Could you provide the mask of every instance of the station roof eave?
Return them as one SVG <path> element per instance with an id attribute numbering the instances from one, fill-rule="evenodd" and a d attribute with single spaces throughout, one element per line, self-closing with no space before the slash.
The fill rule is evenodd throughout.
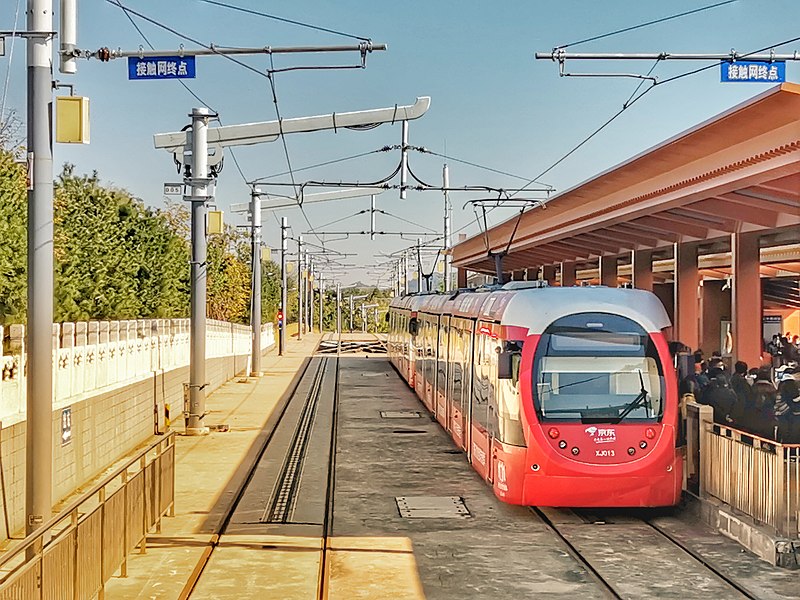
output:
<path id="1" fill-rule="evenodd" d="M 603 255 L 617 255 L 638 249 L 658 249 L 678 242 L 708 240 L 725 237 L 736 231 L 770 230 L 800 225 L 800 84 L 783 83 L 552 198 L 544 208 L 531 209 L 523 214 L 503 262 L 505 272 L 573 260 L 580 261 Z M 479 272 L 494 273 L 494 260 L 488 255 L 504 251 L 517 223 L 517 216 L 454 246 L 453 266 Z"/>

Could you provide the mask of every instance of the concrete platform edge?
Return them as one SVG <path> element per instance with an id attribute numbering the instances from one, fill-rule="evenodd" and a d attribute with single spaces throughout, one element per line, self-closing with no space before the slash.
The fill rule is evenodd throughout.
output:
<path id="1" fill-rule="evenodd" d="M 750 517 L 735 512 L 731 507 L 714 498 L 701 498 L 687 492 L 684 497 L 688 500 L 686 509 L 707 525 L 717 530 L 723 535 L 735 541 L 754 554 L 771 565 L 789 569 L 800 569 L 800 539 L 793 540 L 779 535 L 765 526 L 758 524 Z"/>
<path id="2" fill-rule="evenodd" d="M 232 486 L 235 491 L 228 502 L 218 507 L 218 515 L 209 515 L 209 518 L 216 516 L 221 517 L 229 513 L 233 503 L 237 501 L 247 483 L 248 477 L 273 433 L 276 424 L 280 419 L 290 399 L 296 390 L 312 357 L 306 357 L 295 374 L 259 433 L 231 478 Z M 218 535 L 224 523 L 220 520 L 215 527 L 214 535 Z"/>

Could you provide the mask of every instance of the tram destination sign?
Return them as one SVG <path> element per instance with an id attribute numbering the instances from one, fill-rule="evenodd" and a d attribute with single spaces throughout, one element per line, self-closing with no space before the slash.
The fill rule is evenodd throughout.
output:
<path id="1" fill-rule="evenodd" d="M 196 76 L 194 56 L 161 56 L 157 57 L 128 57 L 128 80 L 180 79 L 192 78 Z"/>
<path id="2" fill-rule="evenodd" d="M 723 62 L 720 64 L 721 72 L 721 82 L 744 82 L 767 83 L 779 83 L 785 81 L 786 66 L 785 62 L 779 61 L 772 62 L 764 61 L 738 61 L 734 62 Z"/>

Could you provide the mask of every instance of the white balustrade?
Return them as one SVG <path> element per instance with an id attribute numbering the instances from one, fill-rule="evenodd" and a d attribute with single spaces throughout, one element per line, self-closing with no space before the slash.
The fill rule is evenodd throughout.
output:
<path id="1" fill-rule="evenodd" d="M 53 408 L 75 402 L 98 392 L 125 385 L 152 375 L 154 371 L 166 371 L 189 365 L 190 331 L 188 319 L 159 319 L 149 320 L 70 322 L 53 325 Z M 14 324 L 0 328 L 1 351 L 0 356 L 0 419 L 4 424 L 23 419 L 26 407 L 25 394 L 25 326 Z M 251 330 L 248 326 L 209 319 L 207 323 L 206 355 L 208 359 L 250 354 L 251 350 Z M 262 326 L 261 343 L 263 351 L 276 343 L 272 323 Z"/>

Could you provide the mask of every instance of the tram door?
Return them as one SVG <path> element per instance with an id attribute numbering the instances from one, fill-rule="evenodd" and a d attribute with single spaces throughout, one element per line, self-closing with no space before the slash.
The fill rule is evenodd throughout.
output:
<path id="1" fill-rule="evenodd" d="M 435 412 L 437 420 L 446 430 L 449 430 L 449 415 L 446 396 L 448 378 L 449 374 L 448 363 L 450 316 L 446 315 L 441 315 L 439 321 L 436 358 L 436 375 L 434 401 L 435 401 Z"/>
<path id="2" fill-rule="evenodd" d="M 447 397 L 449 420 L 449 428 L 451 436 L 458 447 L 465 450 L 470 450 L 467 441 L 469 437 L 467 430 L 470 374 L 469 364 L 471 352 L 471 329 L 469 321 L 453 317 L 450 320 L 448 340 L 448 380 Z"/>
<path id="3" fill-rule="evenodd" d="M 488 409 L 492 392 L 491 369 L 491 354 L 494 348 L 490 334 L 486 333 L 489 329 L 489 325 L 477 322 L 474 337 L 474 356 L 472 374 L 472 394 L 470 407 L 471 435 L 470 454 L 471 462 L 478 473 L 487 480 L 490 474 L 490 465 L 489 460 L 491 452 Z"/>

